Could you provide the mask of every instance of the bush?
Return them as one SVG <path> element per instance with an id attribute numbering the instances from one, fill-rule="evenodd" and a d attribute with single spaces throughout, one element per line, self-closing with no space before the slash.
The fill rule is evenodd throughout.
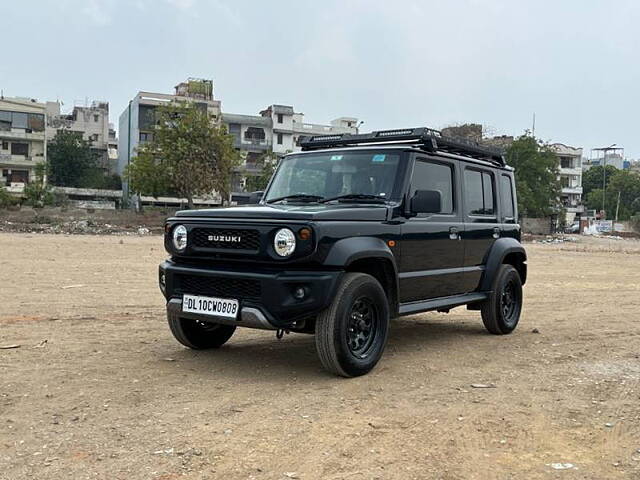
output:
<path id="1" fill-rule="evenodd" d="M 11 195 L 4 187 L 0 187 L 0 208 L 5 208 L 13 206 L 19 204 L 19 199 Z"/>

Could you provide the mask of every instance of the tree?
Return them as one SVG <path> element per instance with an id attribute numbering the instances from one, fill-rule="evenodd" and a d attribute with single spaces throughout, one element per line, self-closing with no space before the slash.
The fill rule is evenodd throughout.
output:
<path id="1" fill-rule="evenodd" d="M 234 168 L 239 164 L 240 156 L 233 146 L 234 136 L 227 134 L 226 127 L 213 124 L 207 112 L 192 104 L 174 104 L 157 109 L 157 121 L 152 140 L 140 149 L 137 157 L 132 160 L 132 166 L 129 170 L 129 176 L 136 179 L 134 191 L 141 193 L 153 191 L 157 193 L 164 187 L 166 179 L 170 188 L 188 200 L 189 209 L 194 207 L 193 200 L 195 196 L 211 194 L 215 190 L 219 192 L 223 202 L 228 201 L 231 193 L 231 179 Z M 166 176 L 160 171 L 166 169 Z"/>
<path id="2" fill-rule="evenodd" d="M 618 220 L 627 220 L 633 215 L 639 212 L 640 202 L 640 174 L 626 170 L 619 170 L 615 169 L 608 182 L 605 197 L 605 210 L 609 219 L 614 218 L 616 210 L 618 208 Z M 602 188 L 597 188 L 589 192 L 586 197 L 585 202 L 588 208 L 599 210 L 602 208 L 602 203 L 603 193 Z M 602 167 L 599 172 L 602 174 Z"/>
<path id="3" fill-rule="evenodd" d="M 246 182 L 246 190 L 250 192 L 259 191 L 263 191 L 266 187 L 274 172 L 278 162 L 276 157 L 271 151 L 261 156 L 256 163 L 256 165 L 260 170 L 260 174 L 255 176 L 248 176 Z"/>
<path id="4" fill-rule="evenodd" d="M 171 181 L 168 168 L 163 161 L 157 158 L 149 144 L 143 144 L 138 150 L 138 154 L 125 169 L 125 177 L 129 182 L 130 189 L 138 194 L 151 196 L 155 198 L 170 193 Z"/>
<path id="5" fill-rule="evenodd" d="M 34 207 L 42 208 L 46 205 L 50 205 L 54 203 L 54 197 L 51 191 L 51 187 L 45 182 L 45 173 L 48 167 L 43 163 L 38 163 L 35 167 L 35 180 L 25 186 L 24 190 L 24 194 L 26 201 L 26 203 Z"/>
<path id="6" fill-rule="evenodd" d="M 53 139 L 48 144 L 47 149 L 49 182 L 56 186 L 88 188 L 93 186 L 96 176 L 101 175 L 97 162 L 97 155 L 91 148 L 91 143 L 83 139 L 81 133 L 60 129 Z"/>
<path id="7" fill-rule="evenodd" d="M 583 194 L 585 197 L 592 191 L 598 189 L 602 189 L 603 183 L 603 167 L 599 165 L 591 167 L 591 168 L 583 173 L 582 183 L 583 189 Z M 605 185 L 607 189 L 612 176 L 619 170 L 612 165 L 607 165 L 605 169 Z"/>
<path id="8" fill-rule="evenodd" d="M 524 135 L 514 141 L 507 150 L 506 155 L 507 164 L 515 168 L 515 175 L 519 210 L 522 214 L 533 217 L 541 217 L 559 212 L 560 208 L 559 196 L 561 190 L 559 178 L 558 161 L 557 156 L 549 147 L 532 136 Z"/>

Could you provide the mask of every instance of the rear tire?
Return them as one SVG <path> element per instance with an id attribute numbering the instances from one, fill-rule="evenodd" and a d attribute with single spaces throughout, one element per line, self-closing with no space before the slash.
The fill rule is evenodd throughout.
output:
<path id="1" fill-rule="evenodd" d="M 330 372 L 343 377 L 353 377 L 366 374 L 375 367 L 382 355 L 387 341 L 390 317 L 387 297 L 380 283 L 372 276 L 361 273 L 346 273 L 329 307 L 319 315 L 316 321 L 315 338 L 316 348 L 323 367 Z"/>
<path id="2" fill-rule="evenodd" d="M 183 318 L 176 315 L 168 314 L 168 321 L 171 332 L 178 342 L 187 347 L 194 349 L 206 349 L 219 348 L 229 340 L 236 330 L 235 326 L 196 321 L 192 319 Z"/>
<path id="3" fill-rule="evenodd" d="M 522 308 L 523 299 L 521 279 L 518 272 L 513 266 L 506 264 L 502 264 L 499 269 L 494 279 L 492 286 L 492 291 L 489 297 L 482 305 L 481 310 L 482 318 L 485 328 L 491 333 L 497 335 L 502 335 L 511 333 L 516 327 L 519 321 Z"/>

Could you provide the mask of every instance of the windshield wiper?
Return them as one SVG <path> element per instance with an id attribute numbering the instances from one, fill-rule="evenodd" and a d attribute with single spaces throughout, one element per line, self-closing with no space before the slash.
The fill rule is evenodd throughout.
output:
<path id="1" fill-rule="evenodd" d="M 388 200 L 386 197 L 378 195 L 368 194 L 345 194 L 320 200 L 320 203 L 324 203 L 332 201 L 350 200 L 359 201 L 363 200 L 368 201 L 380 202 L 384 203 Z"/>
<path id="2" fill-rule="evenodd" d="M 292 194 L 267 200 L 266 203 L 270 204 L 271 203 L 279 202 L 280 201 L 293 199 L 297 200 L 313 202 L 316 201 L 320 201 L 324 199 L 324 197 L 316 195 L 308 194 Z"/>

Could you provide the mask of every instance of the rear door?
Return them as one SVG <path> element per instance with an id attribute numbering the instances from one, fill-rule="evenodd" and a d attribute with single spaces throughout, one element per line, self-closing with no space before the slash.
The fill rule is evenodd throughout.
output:
<path id="1" fill-rule="evenodd" d="M 496 239 L 501 236 L 501 225 L 498 219 L 498 210 L 496 190 L 496 170 L 462 162 L 463 173 L 462 178 L 464 233 L 464 291 L 469 292 L 476 290 L 479 285 L 488 253 Z"/>
<path id="2" fill-rule="evenodd" d="M 400 302 L 409 302 L 422 300 L 461 293 L 464 248 L 461 239 L 463 227 L 460 204 L 459 193 L 455 187 L 458 174 L 458 161 L 440 158 L 434 158 L 418 155 L 415 161 L 409 191 L 409 199 L 413 196 L 416 190 L 435 190 L 440 192 L 442 201 L 441 211 L 436 214 L 421 214 L 407 219 L 401 228 L 401 254 L 399 278 L 400 284 Z"/>

